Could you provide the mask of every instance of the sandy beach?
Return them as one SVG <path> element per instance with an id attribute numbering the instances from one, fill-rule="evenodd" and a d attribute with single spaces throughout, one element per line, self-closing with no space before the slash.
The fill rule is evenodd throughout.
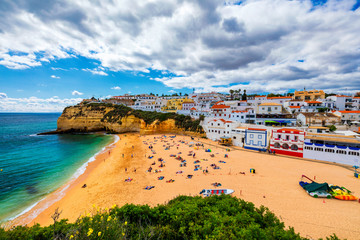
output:
<path id="1" fill-rule="evenodd" d="M 14 224 L 26 224 L 30 226 L 37 222 L 44 226 L 52 223 L 51 215 L 58 207 L 62 212 L 61 217 L 74 221 L 81 215 L 94 211 L 94 206 L 102 208 L 109 208 L 115 204 L 121 206 L 127 203 L 155 205 L 165 203 L 169 200 L 179 195 L 187 195 L 198 196 L 200 191 L 205 188 L 214 188 L 211 184 L 215 182 L 221 183 L 221 188 L 227 188 L 235 190 L 234 196 L 254 203 L 257 207 L 264 205 L 277 215 L 287 226 L 291 226 L 304 237 L 313 238 L 325 237 L 335 233 L 339 238 L 359 239 L 360 205 L 359 201 L 342 201 L 334 199 L 318 199 L 310 197 L 298 184 L 302 174 L 314 179 L 318 182 L 326 182 L 346 187 L 354 192 L 356 197 L 360 197 L 360 180 L 353 177 L 353 172 L 339 166 L 307 161 L 232 148 L 230 152 L 210 140 L 178 136 L 173 138 L 157 135 L 121 134 L 118 142 L 97 156 L 95 161 L 90 163 L 83 175 L 50 195 L 27 213 L 14 220 Z M 186 166 L 180 167 L 181 161 L 169 155 L 181 156 L 186 162 Z M 199 140 L 205 147 L 192 145 Z M 250 168 L 255 168 L 256 174 L 249 173 Z M 150 190 L 145 190 L 145 186 L 155 186 Z M 194 171 L 195 165 L 200 165 L 199 170 Z M 64 194 L 62 198 L 56 201 L 60 193 Z M 213 169 L 212 164 L 217 166 L 221 169 Z M 205 152 L 206 148 L 211 148 L 211 152 Z M 164 180 L 158 180 L 159 176 L 163 176 Z M 209 173 L 202 173 L 207 168 Z M 126 182 L 127 177 L 133 180 Z M 193 175 L 190 180 L 187 175 Z M 224 158 L 227 153 L 229 158 Z M 148 172 L 150 166 L 152 172 Z M 175 181 L 166 182 L 171 179 Z"/>

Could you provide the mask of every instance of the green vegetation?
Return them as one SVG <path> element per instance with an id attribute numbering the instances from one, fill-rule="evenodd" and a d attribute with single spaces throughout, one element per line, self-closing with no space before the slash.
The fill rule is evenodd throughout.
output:
<path id="1" fill-rule="evenodd" d="M 294 232 L 293 228 L 286 230 L 284 224 L 271 212 L 266 207 L 255 208 L 254 204 L 226 195 L 203 198 L 197 197 L 179 196 L 165 205 L 159 205 L 153 208 L 146 205 L 135 205 L 129 204 L 120 208 L 115 206 L 109 210 L 101 210 L 94 208 L 94 213 L 80 218 L 74 224 L 63 220 L 47 227 L 36 225 L 29 227 L 18 226 L 9 230 L 0 229 L 0 239 L 32 239 L 36 240 L 47 239 L 175 239 L 272 239 L 304 239 Z M 338 239 L 335 235 L 328 239 Z"/>
<path id="2" fill-rule="evenodd" d="M 337 129 L 335 125 L 331 125 L 329 128 L 329 131 L 332 132 L 336 131 Z"/>

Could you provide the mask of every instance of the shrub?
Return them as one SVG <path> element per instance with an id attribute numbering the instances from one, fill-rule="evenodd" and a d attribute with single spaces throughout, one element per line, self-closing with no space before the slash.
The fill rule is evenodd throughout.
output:
<path id="1" fill-rule="evenodd" d="M 89 214 L 80 218 L 74 223 L 69 223 L 65 220 L 56 223 L 55 231 L 53 225 L 44 228 L 37 225 L 30 227 L 19 226 L 6 231 L 0 228 L 0 239 L 54 239 L 98 239 L 219 239 L 305 239 L 295 233 L 293 228 L 285 229 L 284 223 L 265 207 L 256 208 L 252 203 L 227 195 L 213 196 L 205 198 L 199 197 L 180 196 L 170 201 L 165 205 L 159 205 L 152 208 L 146 205 L 138 205 L 128 204 L 120 208 L 115 206 L 109 210 L 103 210 L 97 209 L 93 215 Z M 338 239 L 335 235 L 328 239 Z"/>

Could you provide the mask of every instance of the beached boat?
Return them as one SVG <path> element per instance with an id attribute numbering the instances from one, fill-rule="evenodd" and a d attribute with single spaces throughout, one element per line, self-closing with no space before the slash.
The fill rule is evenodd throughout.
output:
<path id="1" fill-rule="evenodd" d="M 302 174 L 302 178 L 306 178 L 310 180 L 311 182 L 312 183 L 305 182 L 301 180 L 300 182 L 299 180 L 299 185 L 311 196 L 315 198 L 328 198 L 328 199 L 332 198 L 332 195 L 328 192 L 332 191 L 327 183 L 319 183 L 315 182 L 306 176 Z"/>
<path id="2" fill-rule="evenodd" d="M 213 195 L 219 195 L 224 194 L 226 195 L 231 194 L 235 191 L 231 189 L 204 189 L 198 194 L 203 194 L 204 198 L 205 197 Z"/>
<path id="3" fill-rule="evenodd" d="M 332 196 L 337 199 L 342 200 L 357 200 L 357 198 L 350 193 L 352 192 L 344 187 L 342 187 L 334 185 L 329 185 L 332 191 L 331 192 Z"/>

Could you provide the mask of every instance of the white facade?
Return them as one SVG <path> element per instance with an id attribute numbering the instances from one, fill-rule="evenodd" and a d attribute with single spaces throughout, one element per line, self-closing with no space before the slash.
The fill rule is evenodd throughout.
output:
<path id="1" fill-rule="evenodd" d="M 247 127 L 238 127 L 231 130 L 231 132 L 232 142 L 234 146 L 244 147 L 245 138 L 245 134 Z"/>
<path id="2" fill-rule="evenodd" d="M 281 114 L 282 112 L 282 105 L 277 103 L 261 103 L 258 108 L 258 112 L 256 113 L 263 114 Z"/>
<path id="3" fill-rule="evenodd" d="M 268 147 L 270 131 L 266 129 L 253 128 L 249 128 L 245 130 L 245 137 L 244 148 L 252 150 L 262 151 L 266 151 Z"/>
<path id="4" fill-rule="evenodd" d="M 220 140 L 221 137 L 231 137 L 231 130 L 238 126 L 240 124 L 235 122 L 222 119 L 205 119 L 204 123 L 202 127 L 206 133 L 207 138 L 208 138 L 214 141 Z"/>
<path id="5" fill-rule="evenodd" d="M 313 136 L 306 136 L 305 142 L 304 149 L 303 157 L 313 159 L 326 161 L 344 164 L 351 165 L 351 166 L 355 165 L 359 166 L 360 160 L 360 140 L 356 140 L 356 138 L 344 137 L 342 138 L 337 135 L 324 134 L 323 134 L 322 133 L 323 137 Z M 325 137 L 327 135 L 330 137 Z"/>

